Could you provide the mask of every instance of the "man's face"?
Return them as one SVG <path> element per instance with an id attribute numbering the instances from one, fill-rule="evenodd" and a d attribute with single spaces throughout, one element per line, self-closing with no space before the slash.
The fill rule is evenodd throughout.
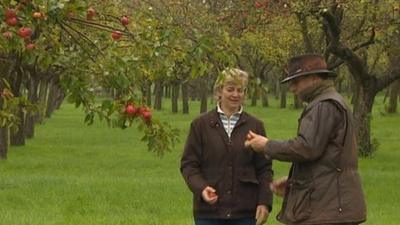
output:
<path id="1" fill-rule="evenodd" d="M 306 76 L 302 76 L 289 81 L 289 89 L 291 92 L 297 96 L 299 96 L 299 94 L 315 85 L 322 79 L 315 75 L 308 75 Z"/>

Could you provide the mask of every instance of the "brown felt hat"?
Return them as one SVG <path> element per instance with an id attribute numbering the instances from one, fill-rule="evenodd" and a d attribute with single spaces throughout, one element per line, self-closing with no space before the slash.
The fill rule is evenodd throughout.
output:
<path id="1" fill-rule="evenodd" d="M 280 83 L 285 83 L 293 79 L 303 76 L 313 74 L 323 75 L 326 76 L 334 77 L 337 75 L 332 71 L 328 70 L 327 65 L 324 59 L 321 55 L 313 54 L 308 54 L 304 55 L 296 56 L 290 59 L 288 63 L 286 68 L 287 76 Z"/>

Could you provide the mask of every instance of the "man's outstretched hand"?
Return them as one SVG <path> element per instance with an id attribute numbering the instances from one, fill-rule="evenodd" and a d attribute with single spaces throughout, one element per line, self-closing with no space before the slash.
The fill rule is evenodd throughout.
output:
<path id="1" fill-rule="evenodd" d="M 268 141 L 269 140 L 265 137 L 261 135 L 259 135 L 255 133 L 250 130 L 247 135 L 247 139 L 244 144 L 245 144 L 245 147 L 249 147 L 255 151 L 257 152 L 264 153 L 266 145 Z"/>

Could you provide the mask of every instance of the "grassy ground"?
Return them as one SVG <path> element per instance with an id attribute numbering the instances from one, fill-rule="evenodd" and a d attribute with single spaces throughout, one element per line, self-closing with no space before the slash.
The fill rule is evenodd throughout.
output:
<path id="1" fill-rule="evenodd" d="M 155 114 L 164 120 L 170 121 L 181 130 L 181 142 L 176 146 L 176 150 L 161 159 L 146 151 L 144 143 L 139 141 L 141 135 L 135 129 L 121 130 L 109 128 L 100 122 L 90 126 L 83 125 L 83 112 L 66 103 L 57 113 L 43 125 L 37 127 L 36 137 L 23 147 L 11 147 L 7 161 L 0 161 L 0 225 L 126 225 L 130 224 L 145 225 L 192 225 L 191 196 L 179 173 L 179 162 L 183 144 L 190 121 L 197 115 L 198 105 L 194 104 L 190 115 L 172 115 L 168 109 Z M 400 176 L 399 171 L 400 151 L 398 146 L 400 115 L 382 115 L 383 107 L 379 99 L 374 110 L 372 127 L 374 137 L 380 141 L 380 148 L 373 159 L 360 159 L 360 168 L 368 205 L 368 225 L 397 225 L 400 218 L 398 211 L 400 204 Z M 297 118 L 301 111 L 289 109 L 280 110 L 276 102 L 269 108 L 246 107 L 247 111 L 261 118 L 265 123 L 268 135 L 273 138 L 289 138 L 295 134 Z M 288 164 L 275 163 L 274 168 L 277 177 L 287 174 Z M 267 224 L 278 224 L 274 218 L 280 206 L 280 199 L 275 199 L 273 214 Z"/>

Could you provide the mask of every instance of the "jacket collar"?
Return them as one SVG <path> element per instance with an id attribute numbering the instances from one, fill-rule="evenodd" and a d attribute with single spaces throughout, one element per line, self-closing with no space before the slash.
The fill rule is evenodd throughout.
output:
<path id="1" fill-rule="evenodd" d="M 304 102 L 309 103 L 311 102 L 319 96 L 321 95 L 335 90 L 334 86 L 334 82 L 331 80 L 323 80 L 319 85 L 310 87 L 306 90 L 303 91 L 299 96 Z"/>
<path id="2" fill-rule="evenodd" d="M 218 103 L 216 107 L 218 113 L 226 115 L 225 113 L 220 106 L 220 103 Z M 238 114 L 242 114 L 243 110 L 243 106 L 240 106 L 239 111 L 233 113 L 232 115 Z"/>
<path id="3" fill-rule="evenodd" d="M 217 127 L 222 126 L 222 124 L 220 120 L 219 114 L 217 110 L 217 107 L 214 108 L 214 109 L 208 112 L 208 116 L 207 117 L 208 123 L 210 127 Z M 237 123 L 236 122 L 236 126 L 241 125 L 241 124 L 246 122 L 247 121 L 249 116 L 246 112 L 242 111 L 239 119 Z"/>

